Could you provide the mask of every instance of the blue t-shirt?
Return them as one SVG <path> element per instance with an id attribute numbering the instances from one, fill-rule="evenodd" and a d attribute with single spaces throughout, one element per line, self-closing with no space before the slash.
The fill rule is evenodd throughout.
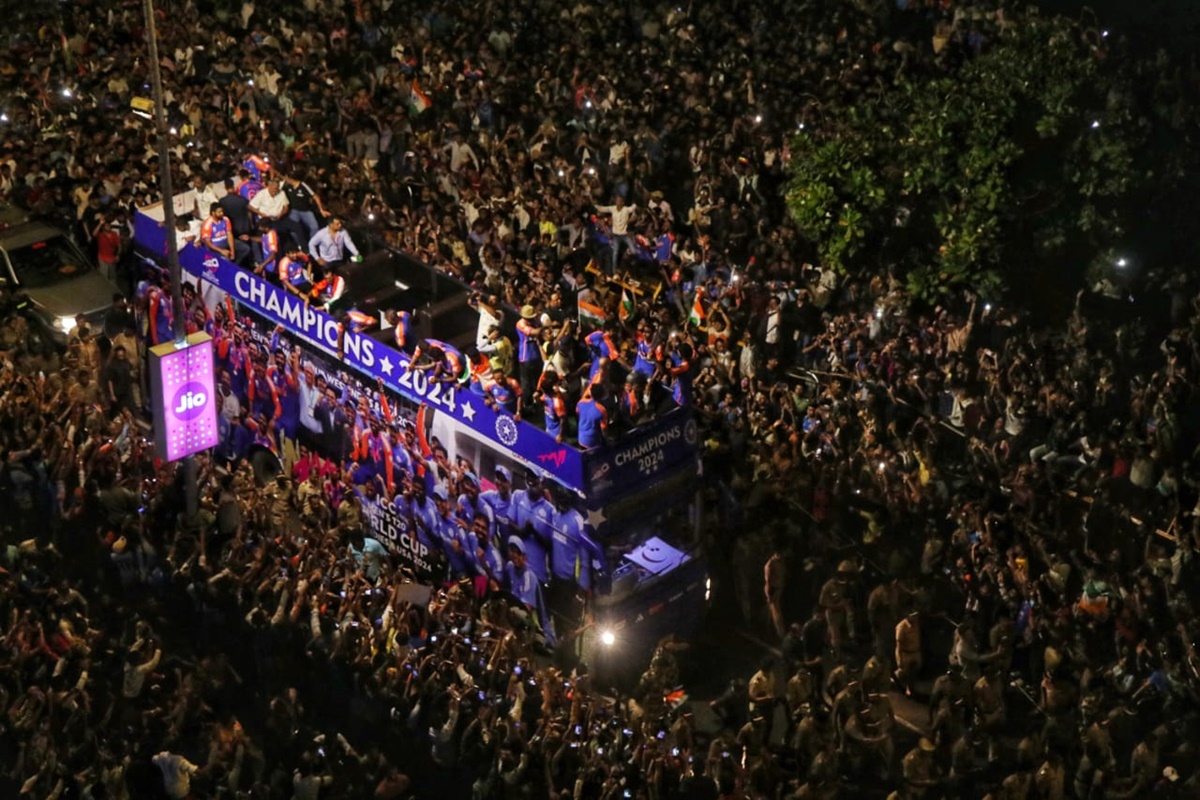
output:
<path id="1" fill-rule="evenodd" d="M 593 399 L 584 399 L 577 404 L 578 428 L 578 442 L 581 447 L 588 448 L 599 446 L 603 444 L 603 426 L 607 424 L 607 411 Z"/>

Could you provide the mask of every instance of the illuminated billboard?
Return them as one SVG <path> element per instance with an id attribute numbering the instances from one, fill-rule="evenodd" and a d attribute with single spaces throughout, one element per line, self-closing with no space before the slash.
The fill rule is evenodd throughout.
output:
<path id="1" fill-rule="evenodd" d="M 150 348 L 149 358 L 156 448 L 159 454 L 168 461 L 174 461 L 215 446 L 219 443 L 214 384 L 213 349 L 211 337 L 205 333 L 195 333 L 187 337 L 185 345 L 177 347 L 175 343 L 167 343 Z"/>

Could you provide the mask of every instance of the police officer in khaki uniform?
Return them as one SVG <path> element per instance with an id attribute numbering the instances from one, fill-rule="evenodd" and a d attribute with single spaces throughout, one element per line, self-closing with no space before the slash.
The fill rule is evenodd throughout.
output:
<path id="1" fill-rule="evenodd" d="M 911 695 L 914 684 L 923 664 L 919 612 L 912 610 L 895 626 L 895 657 L 897 681 L 907 694 Z"/>
<path id="2" fill-rule="evenodd" d="M 972 692 L 977 724 L 988 735 L 988 759 L 994 761 L 996 738 L 1006 719 L 1006 707 L 1004 697 L 1004 685 L 1003 676 L 993 669 L 989 669 L 976 683 Z"/>
<path id="3" fill-rule="evenodd" d="M 853 576 L 858 571 L 853 562 L 846 560 L 839 564 L 837 574 L 822 586 L 819 596 L 819 604 L 825 614 L 828 627 L 831 646 L 836 654 L 840 655 L 853 638 L 853 608 L 850 596 L 850 586 Z"/>
<path id="4" fill-rule="evenodd" d="M 938 785 L 939 781 L 936 777 L 937 769 L 934 759 L 935 744 L 927 738 L 921 737 L 918 746 L 905 755 L 902 761 L 902 775 L 905 785 L 905 798 L 921 798 L 926 796 L 930 789 Z"/>

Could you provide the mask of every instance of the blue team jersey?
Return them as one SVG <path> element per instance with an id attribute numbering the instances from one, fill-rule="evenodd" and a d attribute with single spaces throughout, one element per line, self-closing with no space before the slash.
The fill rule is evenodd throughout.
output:
<path id="1" fill-rule="evenodd" d="M 437 516 L 435 530 L 450 567 L 451 574 L 456 577 L 473 574 L 474 570 L 472 566 L 473 558 L 470 554 L 465 536 L 452 517 L 445 517 Z"/>
<path id="2" fill-rule="evenodd" d="M 516 510 L 513 494 L 506 498 L 502 497 L 498 490 L 490 490 L 480 494 L 480 499 L 490 507 L 493 518 L 493 528 L 492 532 L 493 540 L 499 542 L 507 541 L 507 537 L 515 532 Z"/>
<path id="3" fill-rule="evenodd" d="M 580 400 L 577 406 L 578 430 L 578 442 L 580 447 L 587 448 L 597 447 L 603 443 L 603 428 L 607 423 L 607 412 L 599 403 L 591 399 Z"/>
<path id="4" fill-rule="evenodd" d="M 436 530 L 437 522 L 437 512 L 432 499 L 427 495 L 421 504 L 415 497 L 409 504 L 409 512 L 412 517 L 415 526 L 418 541 L 430 549 L 441 547 L 441 542 Z"/>
<path id="5" fill-rule="evenodd" d="M 527 565 L 535 574 L 541 583 L 547 583 L 549 578 L 548 558 L 549 548 L 553 533 L 553 506 L 543 497 L 533 499 L 526 490 L 517 490 L 513 492 L 516 511 L 516 529 L 525 543 L 527 556 Z"/>

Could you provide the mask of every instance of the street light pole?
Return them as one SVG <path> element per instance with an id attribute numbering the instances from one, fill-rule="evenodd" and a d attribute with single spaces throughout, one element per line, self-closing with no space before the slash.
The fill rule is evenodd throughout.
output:
<path id="1" fill-rule="evenodd" d="M 171 287 L 174 341 L 177 348 L 185 346 L 187 337 L 185 314 L 182 292 L 182 279 L 177 246 L 173 188 L 167 122 L 158 45 L 154 0 L 144 0 L 143 7 L 149 56 L 149 65 L 154 105 L 154 114 L 159 162 L 159 176 L 162 199 L 168 267 Z M 194 457 L 189 455 L 184 459 L 185 523 L 190 526 L 196 522 L 198 510 L 197 464 Z"/>

